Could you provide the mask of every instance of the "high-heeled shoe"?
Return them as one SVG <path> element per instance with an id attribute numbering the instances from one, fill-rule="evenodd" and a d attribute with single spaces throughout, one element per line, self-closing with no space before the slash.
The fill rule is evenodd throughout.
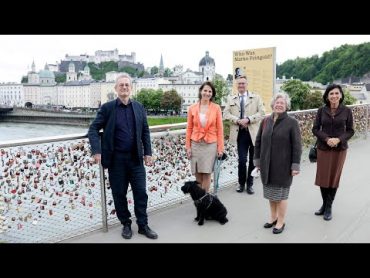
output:
<path id="1" fill-rule="evenodd" d="M 268 222 L 264 224 L 264 228 L 270 228 L 274 226 L 274 224 L 275 226 L 277 222 L 277 218 L 274 222 L 270 223 L 268 223 Z"/>
<path id="2" fill-rule="evenodd" d="M 273 232 L 272 230 L 273 234 L 278 234 L 282 233 L 285 227 L 285 222 L 282 227 L 280 229 L 274 228 L 273 227 Z"/>

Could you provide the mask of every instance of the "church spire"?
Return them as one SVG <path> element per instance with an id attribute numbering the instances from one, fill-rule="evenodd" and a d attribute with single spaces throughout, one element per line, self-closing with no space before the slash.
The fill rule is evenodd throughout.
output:
<path id="1" fill-rule="evenodd" d="M 159 73 L 163 75 L 164 71 L 164 66 L 162 53 L 161 56 L 159 68 Z"/>
<path id="2" fill-rule="evenodd" d="M 35 67 L 35 63 L 33 59 L 31 70 L 33 71 L 31 72 L 36 72 Z"/>

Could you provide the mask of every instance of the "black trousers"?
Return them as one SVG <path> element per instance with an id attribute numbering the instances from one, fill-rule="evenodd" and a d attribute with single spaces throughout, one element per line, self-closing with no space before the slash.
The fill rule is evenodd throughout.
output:
<path id="1" fill-rule="evenodd" d="M 248 187 L 253 186 L 253 177 L 250 175 L 254 168 L 253 160 L 254 152 L 254 148 L 249 131 L 248 129 L 240 129 L 238 135 L 237 140 L 238 158 L 239 156 L 238 165 L 238 177 L 239 185 L 244 189 L 246 182 Z M 249 160 L 248 171 L 247 170 L 247 160 Z M 249 159 L 246 158 L 249 157 Z"/>
<path id="2" fill-rule="evenodd" d="M 109 180 L 111 186 L 114 203 L 118 219 L 119 219 L 122 224 L 131 224 L 132 222 L 130 218 L 131 214 L 128 208 L 127 198 L 126 197 L 129 183 L 130 184 L 133 192 L 135 217 L 136 215 L 138 226 L 143 226 L 148 224 L 147 215 L 147 203 L 148 197 L 146 191 L 146 174 L 142 159 L 140 161 L 137 156 L 130 153 L 123 153 L 115 152 L 112 159 L 112 165 L 108 168 Z"/>

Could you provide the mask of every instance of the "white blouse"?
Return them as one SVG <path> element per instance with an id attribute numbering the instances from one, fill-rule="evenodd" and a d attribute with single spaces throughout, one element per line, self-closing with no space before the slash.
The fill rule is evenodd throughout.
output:
<path id="1" fill-rule="evenodd" d="M 205 126 L 207 121 L 206 116 L 206 114 L 204 113 L 199 113 L 199 117 L 201 125 L 204 129 Z"/>

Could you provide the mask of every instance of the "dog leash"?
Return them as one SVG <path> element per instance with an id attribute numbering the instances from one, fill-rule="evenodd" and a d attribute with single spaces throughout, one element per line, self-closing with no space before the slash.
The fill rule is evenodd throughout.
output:
<path id="1" fill-rule="evenodd" d="M 217 192 L 219 185 L 219 179 L 220 173 L 222 169 L 221 166 L 223 162 L 224 161 L 228 158 L 227 157 L 226 153 L 223 153 L 221 157 L 216 157 L 214 167 L 214 195 L 217 196 Z"/>
<path id="2" fill-rule="evenodd" d="M 221 166 L 223 162 L 223 160 L 220 160 L 216 159 L 215 162 L 214 179 L 214 194 L 217 195 L 217 191 L 219 186 L 219 178 L 221 170 Z"/>

